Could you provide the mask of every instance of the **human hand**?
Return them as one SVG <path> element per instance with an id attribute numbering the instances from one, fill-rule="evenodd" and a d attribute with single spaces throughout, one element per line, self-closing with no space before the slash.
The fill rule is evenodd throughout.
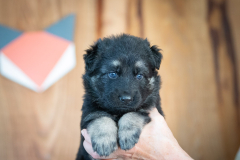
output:
<path id="1" fill-rule="evenodd" d="M 156 108 L 151 111 L 149 115 L 151 118 L 151 122 L 144 127 L 140 136 L 139 141 L 133 148 L 127 151 L 122 150 L 119 148 L 114 152 L 107 157 L 101 157 L 95 152 L 93 150 L 90 137 L 88 134 L 86 128 L 81 131 L 85 139 L 83 143 L 83 145 L 86 151 L 95 159 L 127 159 L 125 160 L 132 159 L 146 159 L 157 160 L 161 159 L 172 160 L 172 159 L 177 160 L 184 159 L 188 160 L 192 159 L 179 145 L 177 141 L 174 137 L 165 120 L 158 112 Z"/>

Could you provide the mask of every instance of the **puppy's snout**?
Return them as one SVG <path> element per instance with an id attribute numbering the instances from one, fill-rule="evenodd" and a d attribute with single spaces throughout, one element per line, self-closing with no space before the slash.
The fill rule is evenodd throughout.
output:
<path id="1" fill-rule="evenodd" d="M 127 95 L 121 95 L 120 97 L 119 95 L 119 100 L 123 103 L 128 104 L 133 100 L 132 97 L 133 96 Z"/>

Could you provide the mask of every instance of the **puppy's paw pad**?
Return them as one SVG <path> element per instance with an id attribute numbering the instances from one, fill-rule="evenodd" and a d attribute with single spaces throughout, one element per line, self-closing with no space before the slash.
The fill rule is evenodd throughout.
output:
<path id="1" fill-rule="evenodd" d="M 119 131 L 119 144 L 121 149 L 125 150 L 129 150 L 133 148 L 138 141 L 140 136 L 141 131 L 138 129 L 135 129 L 131 130 Z"/>
<path id="2" fill-rule="evenodd" d="M 108 156 L 116 150 L 118 149 L 117 141 L 116 137 L 114 140 L 114 138 L 104 137 L 98 137 L 97 139 L 97 137 L 92 139 L 92 146 L 94 151 L 98 153 L 101 157 L 103 156 L 107 157 Z"/>

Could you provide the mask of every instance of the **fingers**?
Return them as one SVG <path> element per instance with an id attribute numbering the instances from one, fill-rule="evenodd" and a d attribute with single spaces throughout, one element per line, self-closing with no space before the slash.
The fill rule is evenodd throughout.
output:
<path id="1" fill-rule="evenodd" d="M 158 108 L 153 108 L 150 112 L 150 117 L 157 116 L 159 115 L 159 113 L 157 109 Z"/>
<path id="2" fill-rule="evenodd" d="M 85 149 L 88 153 L 88 154 L 92 155 L 94 152 L 92 148 L 90 143 L 89 143 L 85 140 L 84 139 L 83 145 Z"/>
<path id="3" fill-rule="evenodd" d="M 101 157 L 95 152 L 94 151 L 92 147 L 91 140 L 91 139 L 89 135 L 88 134 L 86 129 L 83 129 L 81 132 L 83 136 L 85 139 L 83 143 L 83 145 L 88 154 L 90 154 L 94 159 L 98 159 Z"/>
<path id="4" fill-rule="evenodd" d="M 83 136 L 85 139 L 83 143 L 83 145 L 85 149 L 88 153 L 89 154 L 95 159 L 110 159 L 117 158 L 117 156 L 113 153 L 107 157 L 101 157 L 93 150 L 90 136 L 88 134 L 86 129 L 83 129 L 81 132 Z"/>
<path id="5" fill-rule="evenodd" d="M 158 112 L 157 108 L 153 108 L 150 112 L 149 116 L 150 116 L 153 121 L 155 120 L 159 121 L 160 120 L 164 120 L 164 117 Z"/>
<path id="6" fill-rule="evenodd" d="M 88 134 L 86 129 L 83 129 L 81 132 L 84 138 L 85 138 L 85 142 L 86 141 L 89 143 L 91 143 L 91 139 L 89 135 Z"/>

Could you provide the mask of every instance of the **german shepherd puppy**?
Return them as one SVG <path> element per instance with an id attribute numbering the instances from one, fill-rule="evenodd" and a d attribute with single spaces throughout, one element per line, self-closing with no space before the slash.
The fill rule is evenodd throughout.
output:
<path id="1" fill-rule="evenodd" d="M 150 117 L 148 115 L 150 110 L 155 107 L 158 109 L 159 113 L 163 115 L 163 112 L 160 105 L 160 98 L 159 94 L 160 84 L 160 77 L 157 71 L 160 67 L 162 56 L 157 46 L 151 46 L 147 39 L 143 39 L 125 34 L 117 36 L 113 36 L 106 38 L 100 39 L 85 52 L 88 52 L 84 55 L 85 65 L 85 73 L 83 76 L 85 91 L 84 102 L 82 108 L 82 112 L 81 129 L 87 129 L 89 136 L 90 134 L 93 149 L 101 156 L 108 156 L 119 147 L 124 150 L 128 150 L 134 147 L 138 141 L 142 130 L 145 125 L 151 121 Z M 88 160 L 93 158 L 85 151 L 83 144 L 84 138 L 81 135 L 81 142 L 77 157 L 77 160 Z"/>

